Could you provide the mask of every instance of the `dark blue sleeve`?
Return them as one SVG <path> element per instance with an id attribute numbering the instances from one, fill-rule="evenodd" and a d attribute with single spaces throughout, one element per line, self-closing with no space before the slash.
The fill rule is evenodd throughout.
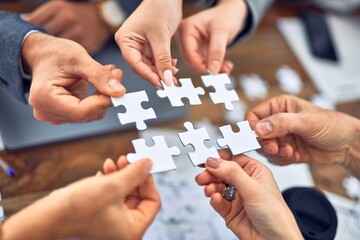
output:
<path id="1" fill-rule="evenodd" d="M 130 16 L 132 12 L 139 6 L 142 1 L 143 0 L 118 0 L 118 2 L 125 11 L 129 17 L 129 14 Z"/>
<path id="2" fill-rule="evenodd" d="M 0 80 L 9 90 L 13 95 L 22 101 L 25 101 L 24 92 L 29 89 L 25 89 L 24 81 L 22 77 L 20 69 L 21 51 L 22 42 L 24 37 L 29 31 L 34 30 L 42 30 L 27 23 L 21 19 L 19 15 L 11 13 L 4 11 L 0 11 Z"/>

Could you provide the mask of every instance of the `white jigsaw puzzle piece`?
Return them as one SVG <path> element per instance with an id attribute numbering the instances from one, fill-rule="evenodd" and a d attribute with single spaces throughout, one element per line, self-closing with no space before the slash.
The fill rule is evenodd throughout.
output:
<path id="1" fill-rule="evenodd" d="M 146 102 L 150 100 L 149 99 L 147 94 L 145 90 L 136 92 L 128 93 L 121 97 L 117 98 L 111 98 L 112 103 L 116 107 L 122 105 L 126 108 L 126 113 L 118 113 L 118 117 L 121 124 L 126 124 L 135 122 L 137 130 L 143 130 L 147 128 L 147 126 L 144 121 L 150 119 L 156 119 L 156 114 L 152 108 L 145 109 L 141 106 L 142 102 Z"/>
<path id="2" fill-rule="evenodd" d="M 204 141 L 209 140 L 210 140 L 210 137 L 208 133 L 204 127 L 198 129 L 194 129 L 193 124 L 190 122 L 186 122 L 185 121 L 184 126 L 187 130 L 187 132 L 178 133 L 180 140 L 184 146 L 188 145 L 192 145 L 194 149 L 194 152 L 188 152 L 189 157 L 192 162 L 194 166 L 205 163 L 206 159 L 209 157 L 219 158 L 220 157 L 215 147 L 207 147 L 204 143 Z"/>
<path id="3" fill-rule="evenodd" d="M 220 147 L 224 147 L 228 146 L 233 155 L 241 154 L 242 153 L 261 148 L 260 144 L 257 140 L 257 134 L 252 130 L 248 121 L 243 121 L 236 123 L 240 130 L 239 132 L 234 133 L 230 125 L 226 125 L 219 128 L 223 136 L 223 139 L 218 139 L 217 142 Z"/>
<path id="4" fill-rule="evenodd" d="M 162 80 L 161 82 L 163 89 L 157 91 L 157 95 L 161 98 L 169 97 L 168 98 L 172 106 L 184 106 L 184 103 L 182 102 L 182 98 L 187 98 L 189 101 L 190 105 L 200 105 L 201 103 L 201 99 L 200 101 L 199 95 L 204 95 L 205 93 L 204 89 L 200 87 L 195 88 L 190 78 L 185 78 L 178 80 L 181 84 L 181 86 L 176 86 L 173 84 L 170 86 L 166 85 Z"/>
<path id="5" fill-rule="evenodd" d="M 237 101 L 239 101 L 239 98 L 235 90 L 233 89 L 230 90 L 226 88 L 226 85 L 232 85 L 232 83 L 228 75 L 224 73 L 223 74 L 211 75 L 207 75 L 201 76 L 203 83 L 206 87 L 213 87 L 215 90 L 215 92 L 210 92 L 209 94 L 214 104 L 224 103 L 226 109 L 228 110 L 232 110 L 234 108 L 232 102 Z"/>
<path id="6" fill-rule="evenodd" d="M 152 137 L 154 144 L 153 146 L 147 146 L 145 139 L 136 139 L 132 141 L 134 148 L 136 153 L 129 153 L 127 156 L 128 161 L 131 163 L 143 158 L 149 158 L 153 161 L 153 166 L 151 172 L 152 174 L 162 172 L 168 171 L 176 169 L 176 165 L 175 164 L 172 155 L 180 155 L 180 149 L 175 146 L 169 148 L 165 140 L 164 136 L 156 136 Z"/>

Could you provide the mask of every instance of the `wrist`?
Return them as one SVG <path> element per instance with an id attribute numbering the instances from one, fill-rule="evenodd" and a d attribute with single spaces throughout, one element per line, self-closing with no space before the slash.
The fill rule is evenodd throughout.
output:
<path id="1" fill-rule="evenodd" d="M 46 45 L 45 39 L 50 36 L 40 32 L 35 32 L 31 34 L 24 40 L 21 51 L 21 59 L 23 68 L 26 73 L 30 73 L 31 74 L 34 67 L 37 62 L 41 61 L 40 54 L 38 53 L 42 52 Z"/>

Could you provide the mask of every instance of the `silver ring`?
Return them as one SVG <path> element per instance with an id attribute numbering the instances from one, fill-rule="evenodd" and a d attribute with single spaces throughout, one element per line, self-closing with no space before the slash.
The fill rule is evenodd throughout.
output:
<path id="1" fill-rule="evenodd" d="M 235 197 L 236 190 L 235 187 L 229 184 L 226 184 L 224 193 L 223 194 L 223 198 L 228 201 L 231 202 Z"/>

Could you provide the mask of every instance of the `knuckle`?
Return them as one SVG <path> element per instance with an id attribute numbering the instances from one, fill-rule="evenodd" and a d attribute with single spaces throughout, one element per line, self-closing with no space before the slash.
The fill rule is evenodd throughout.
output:
<path id="1" fill-rule="evenodd" d="M 169 54 L 167 53 L 161 53 L 157 55 L 155 59 L 156 59 L 157 65 L 166 65 L 171 64 L 171 58 Z"/>

